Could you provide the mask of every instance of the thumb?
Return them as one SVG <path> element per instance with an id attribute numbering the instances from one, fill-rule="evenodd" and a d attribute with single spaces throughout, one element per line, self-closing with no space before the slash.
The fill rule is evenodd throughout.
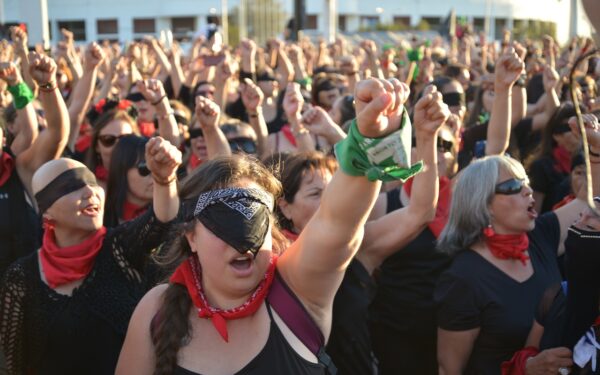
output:
<path id="1" fill-rule="evenodd" d="M 387 92 L 384 92 L 369 102 L 363 110 L 359 113 L 357 117 L 360 125 L 364 125 L 360 127 L 363 127 L 375 123 L 379 120 L 379 116 L 386 110 L 387 110 L 392 103 L 391 95 Z"/>

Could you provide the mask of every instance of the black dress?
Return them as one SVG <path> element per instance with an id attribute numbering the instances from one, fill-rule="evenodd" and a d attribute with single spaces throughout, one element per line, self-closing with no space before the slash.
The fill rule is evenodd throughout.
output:
<path id="1" fill-rule="evenodd" d="M 92 270 L 71 296 L 58 294 L 41 280 L 39 272 L 38 252 L 34 252 L 16 262 L 7 270 L 0 292 L 0 342 L 11 372 L 17 374 L 64 374 L 113 374 L 125 336 L 131 314 L 139 301 L 151 286 L 144 273 L 149 253 L 163 241 L 169 225 L 158 221 L 152 210 L 148 210 L 145 214 L 120 226 L 108 230 L 101 249 L 97 256 Z"/>
<path id="2" fill-rule="evenodd" d="M 450 264 L 450 256 L 435 249 L 436 238 L 429 228 L 425 228 L 417 237 L 403 248 L 386 259 L 381 266 L 377 282 L 378 287 L 375 299 L 371 306 L 372 336 L 374 350 L 379 362 L 380 374 L 437 374 L 438 370 L 436 354 L 437 334 L 436 309 L 433 296 L 436 283 L 440 275 Z M 401 208 L 398 189 L 388 192 L 388 212 Z"/>
<path id="3" fill-rule="evenodd" d="M 556 169 L 554 160 L 550 157 L 543 157 L 532 162 L 528 172 L 531 182 L 531 186 L 533 190 L 544 194 L 541 213 L 543 213 L 551 210 L 554 205 L 562 200 L 570 191 L 570 185 L 563 182 L 570 176 L 566 173 L 560 172 Z"/>
<path id="4" fill-rule="evenodd" d="M 492 264 L 475 251 L 467 249 L 456 255 L 450 268 L 442 274 L 435 291 L 435 300 L 439 304 L 438 315 L 438 327 L 450 331 L 464 331 L 479 328 L 480 331 L 474 345 L 464 374 L 500 374 L 501 363 L 510 359 L 515 352 L 523 348 L 532 325 L 536 310 L 543 294 L 549 286 L 560 282 L 561 278 L 557 265 L 556 258 L 560 235 L 560 226 L 555 213 L 548 213 L 537 218 L 535 229 L 529 233 L 529 254 L 534 272 L 530 278 L 523 282 L 518 282 Z"/>

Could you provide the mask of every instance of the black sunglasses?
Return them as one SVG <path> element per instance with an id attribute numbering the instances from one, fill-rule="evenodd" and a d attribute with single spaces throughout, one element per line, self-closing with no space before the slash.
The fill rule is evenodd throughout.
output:
<path id="1" fill-rule="evenodd" d="M 151 171 L 149 170 L 145 161 L 145 160 L 141 161 L 137 164 L 137 170 L 140 176 L 145 177 L 149 175 L 150 175 Z"/>
<path id="2" fill-rule="evenodd" d="M 512 178 L 505 181 L 497 184 L 495 187 L 495 194 L 510 195 L 519 194 L 525 186 L 529 185 L 528 184 L 527 180 L 523 179 Z"/>
<path id="3" fill-rule="evenodd" d="M 102 135 L 98 136 L 98 141 L 105 147 L 110 147 L 114 146 L 117 141 L 121 138 L 130 134 L 123 134 L 121 135 L 116 135 L 118 136 L 112 135 Z"/>
<path id="4" fill-rule="evenodd" d="M 558 125 L 553 129 L 552 133 L 555 134 L 563 134 L 567 133 L 571 131 L 571 127 L 569 126 L 568 121 Z"/>
<path id="5" fill-rule="evenodd" d="M 230 147 L 232 152 L 242 152 L 248 154 L 256 154 L 257 150 L 257 146 L 254 140 L 250 138 L 243 137 L 239 137 L 228 140 Z"/>
<path id="6" fill-rule="evenodd" d="M 446 140 L 438 136 L 437 141 L 437 147 L 438 151 L 445 153 L 446 152 L 451 152 L 453 151 L 454 143 L 451 141 Z"/>
<path id="7" fill-rule="evenodd" d="M 179 114 L 175 113 L 174 116 L 175 119 L 178 124 L 187 125 L 189 125 L 189 122 L 187 118 Z"/>
<path id="8" fill-rule="evenodd" d="M 142 93 L 137 92 L 139 93 L 132 93 L 128 95 L 127 95 L 126 99 L 132 102 L 139 102 L 143 100 L 145 100 L 145 98 Z"/>
<path id="9" fill-rule="evenodd" d="M 203 132 L 201 128 L 194 128 L 189 130 L 189 138 L 192 139 L 198 138 L 203 136 Z"/>

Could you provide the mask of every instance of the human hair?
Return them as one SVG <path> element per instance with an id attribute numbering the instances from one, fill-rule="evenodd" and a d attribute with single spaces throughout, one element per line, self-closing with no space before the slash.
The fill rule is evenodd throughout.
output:
<path id="1" fill-rule="evenodd" d="M 299 190 L 305 176 L 317 172 L 322 172 L 327 171 L 333 174 L 337 169 L 337 163 L 334 158 L 317 151 L 309 151 L 291 154 L 287 156 L 279 161 L 277 176 L 281 182 L 283 189 L 283 193 L 282 198 L 289 203 L 293 203 L 296 195 Z M 287 230 L 292 230 L 294 226 L 291 220 L 288 220 L 277 205 L 275 211 L 281 227 Z"/>
<path id="2" fill-rule="evenodd" d="M 466 122 L 464 124 L 465 129 L 472 127 L 478 124 L 481 113 L 484 107 L 483 104 L 483 97 L 485 90 L 483 86 L 479 86 L 475 91 L 474 98 L 474 103 Z"/>
<path id="3" fill-rule="evenodd" d="M 172 242 L 168 245 L 165 254 L 153 258 L 171 274 L 176 267 L 193 254 L 184 234 L 193 232 L 197 221 L 192 214 L 199 194 L 208 191 L 233 186 L 243 180 L 249 180 L 256 183 L 277 199 L 281 192 L 281 183 L 255 158 L 243 155 L 233 155 L 224 157 L 218 157 L 204 163 L 183 181 L 179 193 L 181 199 L 183 203 L 183 222 L 175 227 Z M 192 303 L 186 288 L 177 284 L 169 284 L 164 293 L 162 302 L 151 324 L 151 334 L 156 360 L 154 375 L 163 375 L 172 374 L 177 362 L 177 353 L 184 342 L 190 338 L 190 332 L 189 311 Z M 287 242 L 277 227 L 275 220 L 273 220 L 273 251 L 278 252 L 282 251 Z"/>
<path id="4" fill-rule="evenodd" d="M 482 158 L 473 162 L 461 172 L 454 187 L 448 222 L 439 237 L 437 246 L 440 250 L 452 255 L 469 248 L 482 238 L 482 231 L 492 222 L 489 207 L 495 194 L 495 189 L 501 168 L 516 178 L 528 179 L 523 167 L 518 161 L 508 156 L 500 156 L 496 155 Z"/>
<path id="5" fill-rule="evenodd" d="M 446 76 L 437 76 L 430 84 L 435 86 L 438 92 L 442 93 L 444 87 L 448 84 L 454 81 L 456 81 L 456 79 Z"/>
<path id="6" fill-rule="evenodd" d="M 553 136 L 556 134 L 557 128 L 566 122 L 571 117 L 576 115 L 575 108 L 571 102 L 567 102 L 562 104 L 557 108 L 545 127 L 544 128 L 542 134 L 542 138 L 535 150 L 525 163 L 528 169 L 530 168 L 532 163 L 536 160 L 546 157 L 552 158 L 554 148 L 557 144 Z"/>
<path id="7" fill-rule="evenodd" d="M 111 122 L 115 120 L 121 120 L 130 124 L 134 134 L 139 134 L 139 130 L 136 121 L 124 110 L 114 109 L 106 112 L 96 119 L 96 121 L 92 124 L 93 128 L 91 142 L 86 155 L 85 162 L 86 165 L 93 173 L 99 164 L 99 156 L 96 151 L 96 147 L 98 144 L 98 138 L 102 129 L 108 125 Z"/>
<path id="8" fill-rule="evenodd" d="M 341 118 L 339 126 L 343 126 L 344 125 L 356 117 L 356 112 L 354 102 L 354 95 L 346 95 L 341 98 L 340 107 Z"/>
<path id="9" fill-rule="evenodd" d="M 117 226 L 123 214 L 123 206 L 126 200 L 128 191 L 130 189 L 127 177 L 127 173 L 129 169 L 134 167 L 145 158 L 145 145 L 149 139 L 135 135 L 128 135 L 121 138 L 113 150 L 108 177 L 105 208 L 104 215 L 104 224 L 108 227 Z"/>
<path id="10" fill-rule="evenodd" d="M 16 107 L 15 107 L 13 102 L 3 109 L 2 114 L 2 127 L 4 131 L 4 136 L 6 139 L 6 146 L 10 146 L 14 140 L 15 137 L 14 134 L 7 130 L 10 123 L 12 125 L 16 121 L 17 113 Z"/>
<path id="11" fill-rule="evenodd" d="M 463 64 L 455 63 L 451 64 L 448 64 L 444 70 L 444 75 L 448 77 L 448 78 L 457 79 L 459 78 L 463 70 L 469 70 L 469 67 Z"/>

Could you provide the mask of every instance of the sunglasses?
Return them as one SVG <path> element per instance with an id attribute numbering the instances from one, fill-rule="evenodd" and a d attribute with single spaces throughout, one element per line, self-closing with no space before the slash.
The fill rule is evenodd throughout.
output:
<path id="1" fill-rule="evenodd" d="M 141 93 L 137 92 L 139 93 L 132 93 L 128 95 L 127 95 L 126 99 L 132 102 L 139 102 L 146 99 L 144 97 Z"/>
<path id="2" fill-rule="evenodd" d="M 151 171 L 148 168 L 145 160 L 139 162 L 136 167 L 138 172 L 140 176 L 145 177 L 149 175 L 150 175 Z"/>
<path id="3" fill-rule="evenodd" d="M 244 137 L 239 137 L 228 140 L 230 147 L 232 152 L 236 153 L 237 152 L 242 152 L 246 154 L 256 154 L 257 148 L 255 141 L 253 139 Z"/>
<path id="4" fill-rule="evenodd" d="M 185 125 L 189 125 L 189 122 L 187 118 L 179 114 L 175 113 L 174 115 L 175 121 L 179 124 Z"/>
<path id="5" fill-rule="evenodd" d="M 513 195 L 521 193 L 522 189 L 526 186 L 528 186 L 528 181 L 524 179 L 513 178 L 500 183 L 495 186 L 495 193 L 505 195 Z"/>
<path id="6" fill-rule="evenodd" d="M 110 147 L 114 146 L 117 141 L 121 138 L 130 134 L 123 134 L 121 135 L 116 135 L 118 136 L 112 135 L 102 135 L 98 136 L 98 141 L 105 147 Z"/>
<path id="7" fill-rule="evenodd" d="M 438 137 L 437 142 L 437 147 L 438 151 L 445 153 L 446 152 L 452 152 L 454 147 L 454 143 L 451 141 L 446 140 L 440 137 Z"/>
<path id="8" fill-rule="evenodd" d="M 194 128 L 189 130 L 189 138 L 192 139 L 198 138 L 203 136 L 203 132 L 201 128 Z"/>
<path id="9" fill-rule="evenodd" d="M 571 131 L 571 129 L 567 121 L 558 125 L 553 129 L 552 133 L 555 134 L 563 134 L 567 133 Z"/>

